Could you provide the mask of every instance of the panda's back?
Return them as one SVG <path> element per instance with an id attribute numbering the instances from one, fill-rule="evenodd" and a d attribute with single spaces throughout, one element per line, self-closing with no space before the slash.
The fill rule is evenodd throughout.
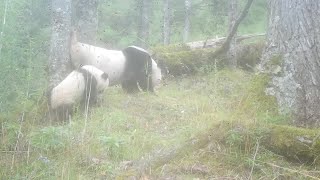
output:
<path id="1" fill-rule="evenodd" d="M 51 107 L 54 109 L 62 105 L 72 105 L 76 103 L 75 100 L 79 100 L 83 94 L 83 93 L 85 89 L 85 82 L 83 74 L 77 71 L 73 71 L 59 84 L 54 88 L 52 89 L 51 96 Z"/>
<path id="2" fill-rule="evenodd" d="M 87 44 L 81 43 L 76 43 L 78 44 L 72 46 L 72 52 L 71 54 L 73 62 L 76 67 L 80 65 L 80 64 L 85 65 L 92 65 L 100 69 L 108 74 L 109 76 L 110 85 L 114 85 L 119 83 L 119 81 L 121 81 L 122 76 L 125 69 L 126 61 L 125 57 L 122 51 L 114 50 L 109 50 Z"/>

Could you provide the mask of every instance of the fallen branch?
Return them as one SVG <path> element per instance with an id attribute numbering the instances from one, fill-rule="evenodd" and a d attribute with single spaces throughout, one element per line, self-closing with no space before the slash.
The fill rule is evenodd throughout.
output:
<path id="1" fill-rule="evenodd" d="M 208 39 L 200 41 L 189 42 L 185 44 L 191 49 L 195 49 L 210 48 L 216 48 L 220 46 L 226 41 L 227 37 L 219 37 L 221 38 L 216 38 Z M 263 34 L 251 34 L 238 36 L 237 35 L 236 40 L 238 43 L 244 40 L 250 39 L 253 38 L 261 37 L 265 36 L 265 33 L 261 33 Z"/>
<path id="2" fill-rule="evenodd" d="M 237 132 L 239 136 L 246 137 L 247 141 L 243 142 L 243 146 L 247 146 L 256 147 L 253 160 L 256 161 L 256 156 L 260 145 L 268 149 L 277 154 L 279 154 L 287 158 L 292 161 L 304 163 L 320 165 L 320 147 L 319 130 L 315 129 L 305 129 L 296 127 L 275 125 L 262 125 L 258 127 L 255 126 L 247 128 Z M 133 170 L 135 175 L 139 176 L 152 173 L 152 171 L 170 162 L 184 157 L 189 153 L 205 147 L 209 142 L 214 141 L 225 143 L 228 138 L 228 132 L 232 131 L 235 127 L 229 127 L 226 122 L 217 124 L 210 130 L 202 134 L 200 134 L 196 137 L 188 140 L 182 145 L 156 151 L 146 155 L 133 163 L 131 170 Z M 260 142 L 255 145 L 254 139 L 261 138 Z M 263 130 L 260 128 L 263 127 Z"/>
<path id="3" fill-rule="evenodd" d="M 319 180 L 319 178 L 314 176 L 312 176 L 303 172 L 296 170 L 284 167 L 282 167 L 272 163 L 270 163 L 259 161 L 273 167 L 285 170 L 289 172 L 299 174 L 309 178 Z"/>

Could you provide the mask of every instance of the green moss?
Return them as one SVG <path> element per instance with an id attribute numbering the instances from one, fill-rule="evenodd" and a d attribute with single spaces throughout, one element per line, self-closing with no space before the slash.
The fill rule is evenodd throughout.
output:
<path id="1" fill-rule="evenodd" d="M 257 42 L 241 45 L 243 46 L 239 48 L 240 50 L 240 52 L 238 52 L 237 57 L 238 66 L 246 70 L 253 70 L 251 69 L 260 62 L 260 58 L 263 50 L 265 46 L 265 41 L 257 41 Z"/>
<path id="2" fill-rule="evenodd" d="M 319 129 L 315 129 L 315 130 L 299 128 L 287 126 L 273 126 L 265 137 L 264 141 L 266 146 L 273 151 L 286 157 L 293 160 L 297 160 L 298 162 L 302 162 L 320 164 L 320 162 L 318 158 L 320 154 L 320 139 L 319 137 L 320 133 Z"/>
<path id="3" fill-rule="evenodd" d="M 184 74 L 193 74 L 199 71 L 200 68 L 207 65 L 213 64 L 216 55 L 215 50 L 217 49 L 201 49 L 193 50 L 175 51 L 175 48 L 171 49 L 167 49 L 167 51 L 157 52 L 156 56 L 153 57 L 159 61 L 163 61 L 168 68 L 171 74 L 175 76 L 178 76 Z"/>
<path id="4" fill-rule="evenodd" d="M 188 47 L 184 45 L 180 45 L 159 46 L 152 49 L 154 59 L 164 63 L 168 68 L 171 75 L 178 76 L 184 74 L 194 74 L 198 72 L 202 72 L 204 68 L 205 69 L 214 69 L 212 68 L 208 68 L 208 66 L 211 66 L 217 62 L 217 67 L 220 68 L 225 66 L 227 61 L 226 58 L 226 54 L 220 52 L 225 52 L 219 48 L 214 48 L 198 49 L 192 50 Z M 238 65 L 244 69 L 248 70 L 255 66 L 259 61 L 264 45 L 264 41 L 258 41 L 253 43 L 247 43 L 240 46 L 237 59 Z"/>
<path id="5" fill-rule="evenodd" d="M 271 57 L 270 61 L 270 65 L 273 66 L 280 66 L 282 62 L 283 57 L 281 56 L 283 55 L 273 55 L 275 56 Z"/>
<path id="6" fill-rule="evenodd" d="M 183 44 L 170 44 L 172 45 L 162 46 L 158 46 L 151 48 L 151 50 L 153 53 L 154 54 L 161 53 L 159 54 L 174 52 L 187 51 L 191 50 L 187 45 Z"/>

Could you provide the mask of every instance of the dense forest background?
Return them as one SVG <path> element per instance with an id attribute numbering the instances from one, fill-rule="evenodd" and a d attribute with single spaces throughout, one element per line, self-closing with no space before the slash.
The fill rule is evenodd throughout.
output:
<path id="1" fill-rule="evenodd" d="M 0 179 L 227 179 L 319 179 L 320 130 L 315 127 L 320 126 L 319 99 L 320 70 L 318 49 L 320 40 L 319 1 L 281 0 L 137 0 L 91 0 L 91 4 L 84 0 L 1 0 L 0 6 Z M 65 122 L 54 121 L 49 116 L 49 106 L 46 98 L 50 86 L 58 84 L 72 70 L 68 45 L 70 37 L 68 33 L 75 29 L 79 31 L 78 41 L 108 49 L 120 50 L 133 44 L 146 48 L 160 67 L 164 67 L 162 83 L 155 93 L 143 92 L 134 94 L 124 93 L 119 86 L 108 87 L 97 104 L 84 113 L 78 105 L 74 107 L 75 113 Z M 82 24 L 85 30 L 78 29 Z"/>
<path id="2" fill-rule="evenodd" d="M 21 108 L 25 108 L 35 103 L 43 94 L 47 85 L 47 67 L 50 42 L 51 22 L 51 2 L 47 0 L 40 1 L 36 0 L 9 0 L 0 2 L 0 17 L 2 17 L 0 43 L 0 75 L 3 79 L 0 83 L 0 113 L 3 114 L 14 111 L 20 112 Z M 98 37 L 97 44 L 100 46 L 115 49 L 120 49 L 130 45 L 136 44 L 137 40 L 139 6 L 138 1 L 128 0 L 119 1 L 115 0 L 100 0 L 98 8 Z M 191 25 L 189 41 L 202 40 L 209 38 L 225 36 L 228 28 L 227 0 L 222 1 L 218 0 L 193 0 L 191 8 Z M 266 1 L 262 0 L 257 0 L 254 3 L 247 17 L 241 25 L 239 29 L 239 34 L 256 33 L 261 33 L 265 32 L 267 15 Z M 162 44 L 163 10 L 163 1 L 157 0 L 153 1 L 151 13 L 149 47 L 157 46 Z M 183 0 L 172 1 L 171 8 L 171 43 L 177 44 L 182 43 L 183 37 L 182 33 L 184 26 L 184 17 L 185 13 Z M 241 0 L 242 6 L 245 1 Z"/>

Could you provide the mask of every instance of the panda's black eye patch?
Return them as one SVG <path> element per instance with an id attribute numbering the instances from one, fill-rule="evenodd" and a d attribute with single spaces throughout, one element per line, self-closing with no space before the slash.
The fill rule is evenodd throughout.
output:
<path id="1" fill-rule="evenodd" d="M 107 80 L 108 78 L 108 74 L 107 73 L 103 73 L 101 76 L 102 79 Z"/>

